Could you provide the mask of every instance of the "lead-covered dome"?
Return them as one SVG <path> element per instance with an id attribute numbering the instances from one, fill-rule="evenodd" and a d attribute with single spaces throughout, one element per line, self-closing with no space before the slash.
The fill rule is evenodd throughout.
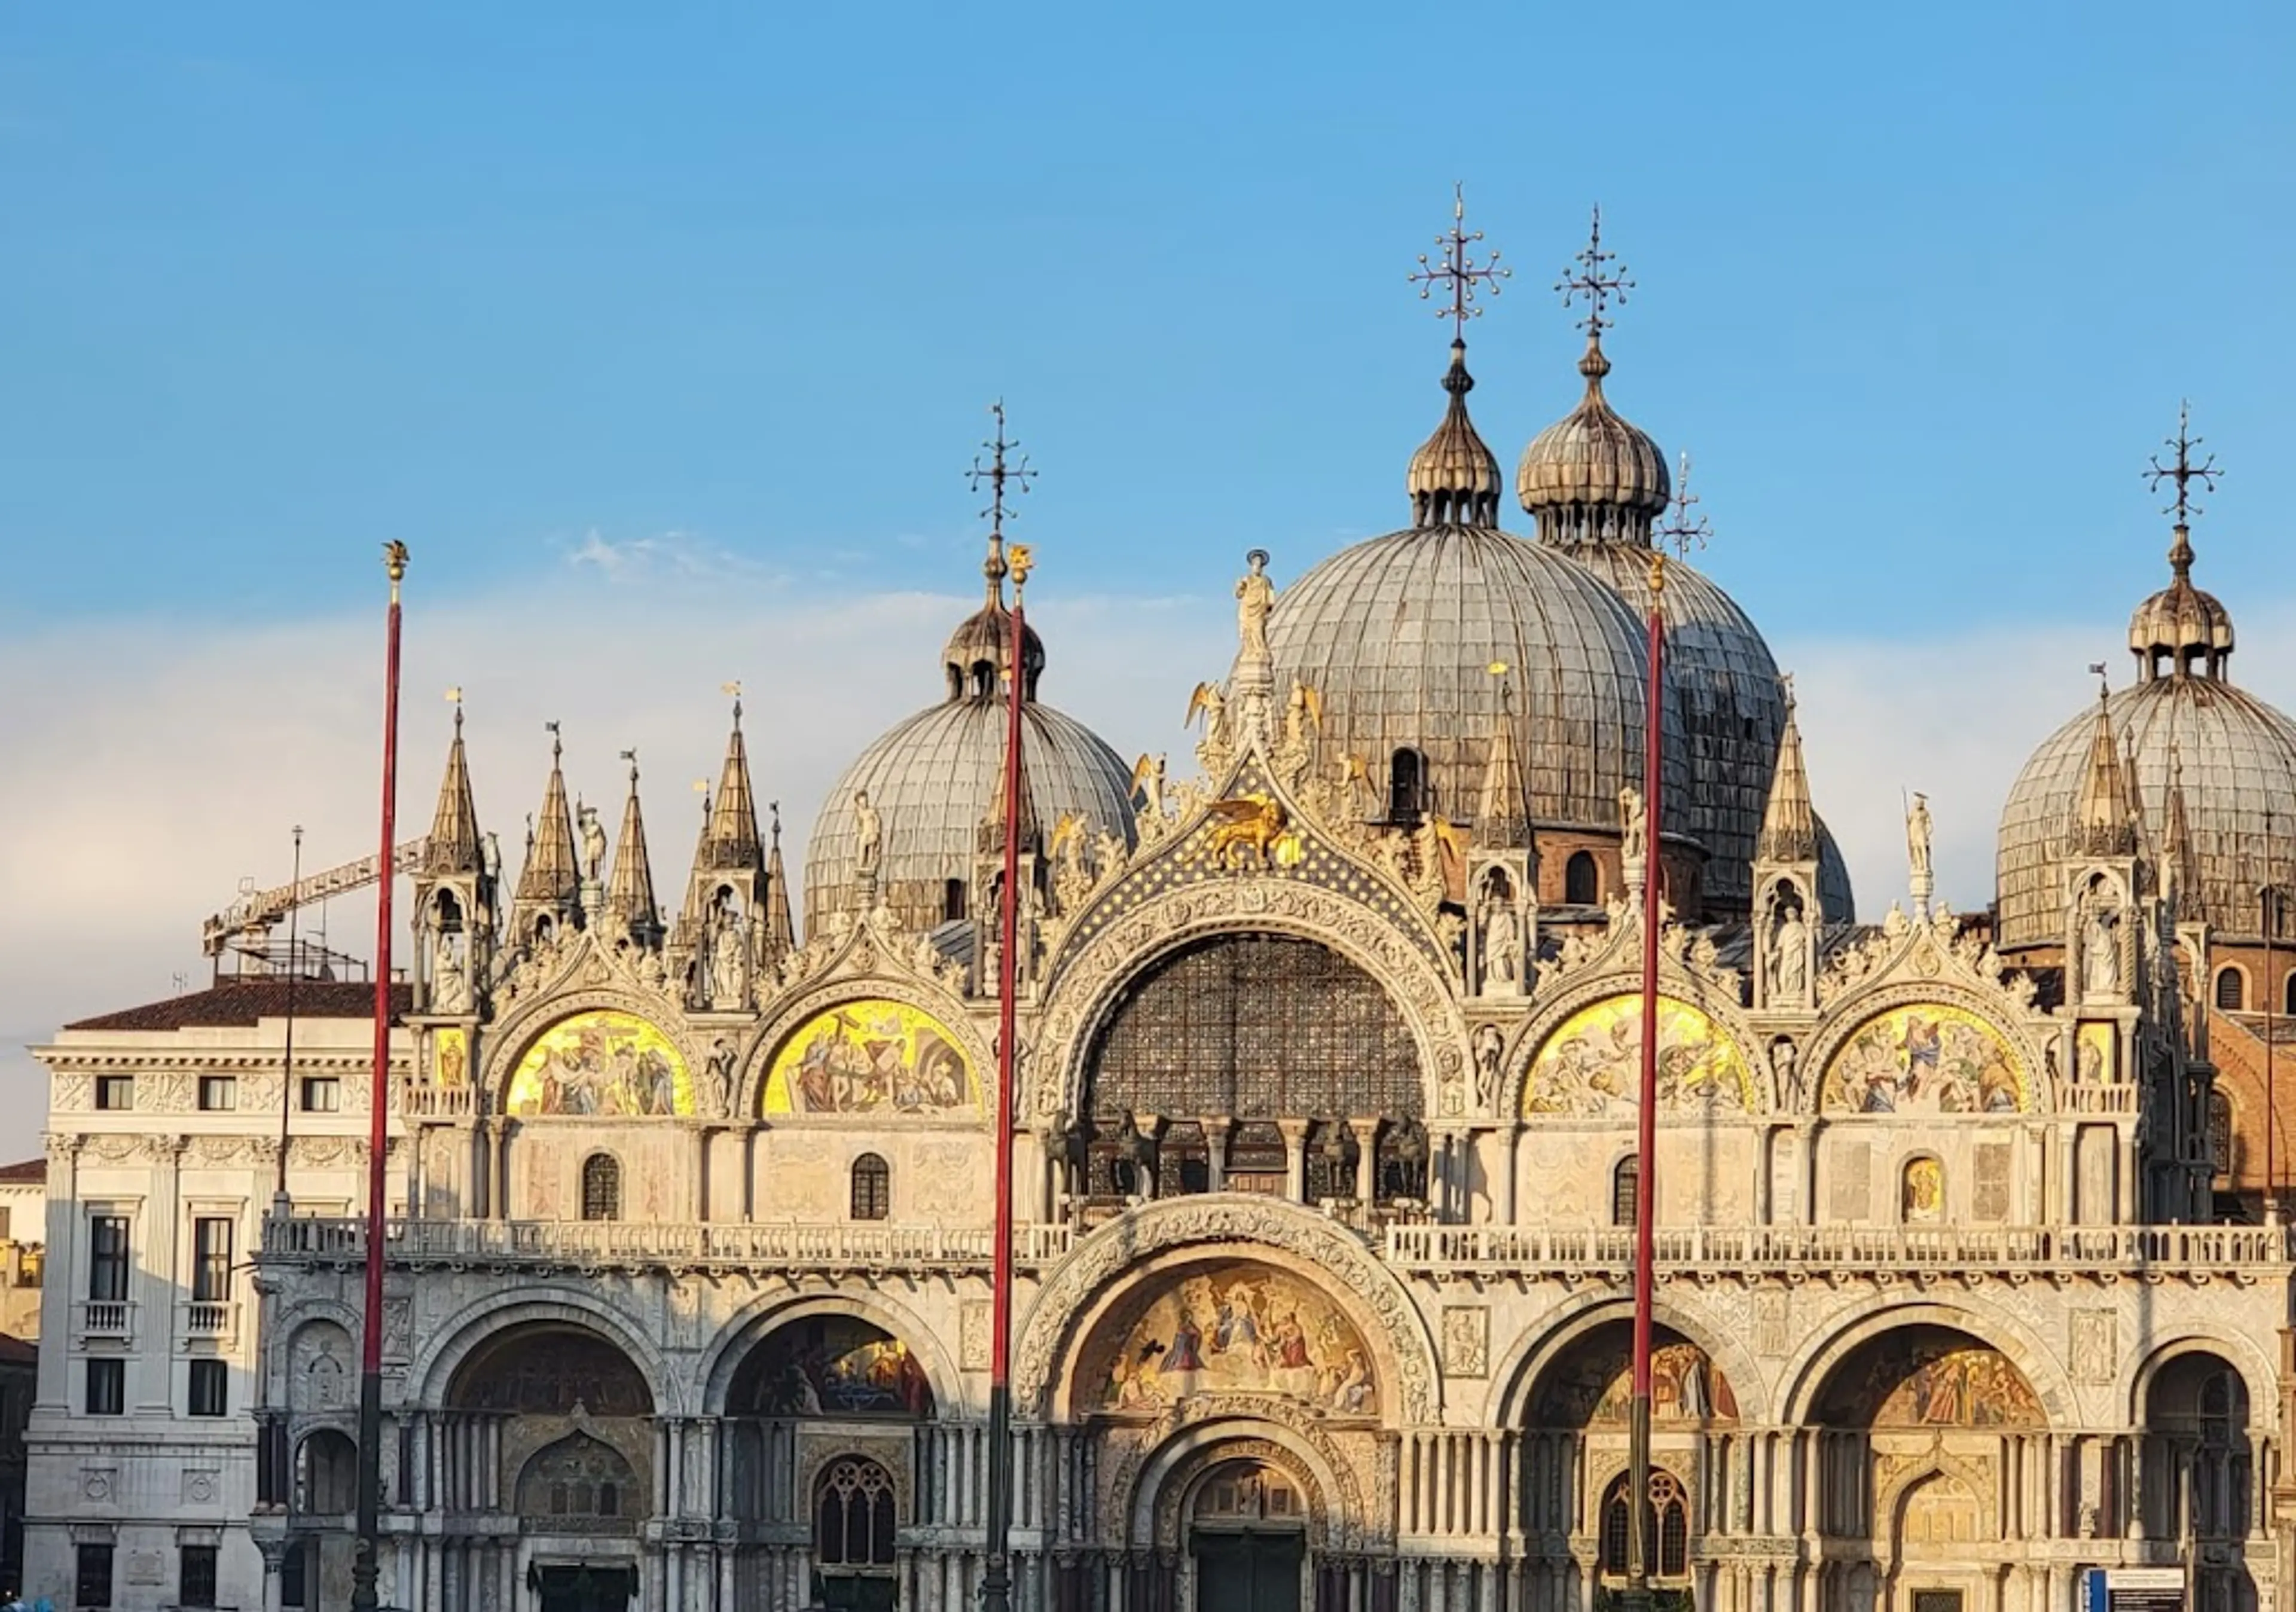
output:
<path id="1" fill-rule="evenodd" d="M 1615 831 L 1620 825 L 1619 790 L 1641 784 L 1647 664 L 1643 630 L 1611 590 L 1571 561 L 1473 520 L 1496 519 L 1477 439 L 1464 419 L 1465 385 L 1446 382 L 1453 398 L 1443 425 L 1414 461 L 1410 486 L 1418 525 L 1348 547 L 1324 561 L 1280 593 L 1267 624 L 1268 648 L 1281 675 L 1307 682 L 1323 696 L 1318 762 L 1328 773 L 1343 757 L 1359 756 L 1396 797 L 1408 793 L 1397 777 L 1418 770 L 1420 806 L 1464 822 L 1474 816 L 1491 738 L 1511 698 L 1537 822 Z M 1680 798 L 1682 747 L 1669 728 L 1668 795 Z M 1464 380 L 1464 362 L 1455 354 L 1453 377 Z"/>
<path id="2" fill-rule="evenodd" d="M 806 851 L 804 902 L 808 935 L 835 914 L 855 912 L 860 905 L 857 796 L 865 795 L 879 822 L 879 896 L 904 927 L 923 930 L 964 913 L 980 851 L 982 824 L 998 797 L 1004 761 L 1008 712 L 1000 685 L 1010 651 L 1011 617 L 1003 601 L 1001 555 L 992 549 L 989 602 L 952 636 L 943 659 L 948 698 L 906 719 L 876 740 L 840 775 L 816 816 Z M 1023 774 L 1029 818 L 1045 831 L 1073 813 L 1098 831 L 1132 836 L 1130 771 L 1110 747 L 1086 725 L 1035 699 L 1044 659 L 1041 641 L 1024 625 Z"/>
<path id="3" fill-rule="evenodd" d="M 2102 701 L 2103 727 L 2128 775 L 2145 845 L 2180 884 L 2191 916 L 2205 918 L 2220 941 L 2260 940 L 2259 888 L 2296 885 L 2296 721 L 2229 681 L 2232 622 L 2222 603 L 2190 586 L 2189 533 L 2180 526 L 2170 555 L 2176 581 L 2136 611 L 2130 634 L 2139 680 Z M 2098 743 L 2099 710 L 2093 707 L 2068 721 L 2032 754 L 2010 792 L 2001 819 L 1997 856 L 1999 945 L 2005 950 L 2062 943 L 2067 880 L 2080 855 L 2075 821 Z"/>
<path id="4" fill-rule="evenodd" d="M 1686 564 L 1669 561 L 1660 608 L 1668 630 L 1666 675 L 1688 759 L 1686 806 L 1680 822 L 1710 852 L 1702 888 L 1710 912 L 1747 912 L 1752 896 L 1751 866 L 1785 716 L 1778 669 L 1765 641 L 1749 617 L 1718 584 Z M 1540 545 L 1561 552 L 1609 584 L 1639 620 L 1648 618 L 1654 521 L 1668 505 L 1674 487 L 1655 440 L 1616 413 L 1603 395 L 1602 381 L 1611 370 L 1596 327 L 1579 365 L 1587 392 L 1573 413 L 1537 437 L 1524 454 L 1517 483 L 1521 503 L 1534 520 Z M 1826 893 L 1828 913 L 1847 919 L 1851 908 L 1845 866 L 1839 888 Z"/>

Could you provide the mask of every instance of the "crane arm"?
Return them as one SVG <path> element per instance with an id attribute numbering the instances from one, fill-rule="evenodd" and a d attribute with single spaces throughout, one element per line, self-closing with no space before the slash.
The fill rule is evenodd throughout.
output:
<path id="1" fill-rule="evenodd" d="M 260 935 L 273 927 L 291 910 L 374 884 L 378 880 L 379 855 L 372 853 L 363 858 L 308 876 L 296 882 L 247 895 L 225 911 L 208 919 L 202 927 L 202 945 L 208 957 L 220 956 L 233 935 Z M 426 837 L 402 842 L 393 849 L 393 874 L 411 873 L 420 867 L 428 850 Z"/>

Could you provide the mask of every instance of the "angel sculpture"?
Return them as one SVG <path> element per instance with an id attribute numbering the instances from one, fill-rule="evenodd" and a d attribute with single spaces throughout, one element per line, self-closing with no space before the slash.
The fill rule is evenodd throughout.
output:
<path id="1" fill-rule="evenodd" d="M 1086 860 L 1086 823 L 1078 813 L 1064 812 L 1054 825 L 1047 847 L 1054 864 L 1054 888 L 1062 912 L 1072 912 L 1091 888 L 1092 874 Z"/>
<path id="2" fill-rule="evenodd" d="M 1141 815 L 1160 819 L 1165 814 L 1164 796 L 1167 761 L 1165 756 L 1143 754 L 1136 761 L 1131 778 L 1131 797 L 1138 800 Z"/>
<path id="3" fill-rule="evenodd" d="M 1226 700 L 1219 686 L 1214 683 L 1205 682 L 1198 684 L 1192 694 L 1184 725 L 1193 725 L 1200 714 L 1204 719 L 1204 744 L 1215 746 L 1224 745 L 1226 741 Z"/>
<path id="4" fill-rule="evenodd" d="M 1308 742 L 1310 723 L 1319 732 L 1323 722 L 1323 702 L 1319 691 L 1305 682 L 1294 679 L 1287 703 L 1284 723 L 1284 742 L 1290 748 L 1303 749 Z"/>

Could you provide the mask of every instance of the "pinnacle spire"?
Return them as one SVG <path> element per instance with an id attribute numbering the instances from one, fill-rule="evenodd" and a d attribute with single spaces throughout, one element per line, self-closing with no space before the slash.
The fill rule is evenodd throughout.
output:
<path id="1" fill-rule="evenodd" d="M 1759 861 L 1781 863 L 1807 863 L 1818 860 L 1820 846 L 1791 683 L 1787 679 L 1784 723 L 1756 852 Z"/>
<path id="2" fill-rule="evenodd" d="M 1534 831 L 1527 782 L 1514 743 L 1514 719 L 1508 685 L 1502 680 L 1500 718 L 1495 728 L 1487 759 L 1474 831 L 1478 846 L 1529 848 Z M 1490 674 L 1504 680 L 1510 669 L 1505 662 L 1492 662 Z"/>
<path id="3" fill-rule="evenodd" d="M 762 863 L 760 839 L 744 738 L 741 724 L 741 705 L 737 695 L 721 776 L 710 808 L 701 855 L 696 866 L 716 871 L 758 869 Z"/>
<path id="4" fill-rule="evenodd" d="M 562 773 L 562 745 L 557 722 L 545 724 L 552 735 L 552 766 L 538 821 L 530 826 L 527 856 L 516 891 L 516 901 L 573 909 L 578 901 L 580 875 L 576 856 L 571 814 Z"/>
<path id="5" fill-rule="evenodd" d="M 767 861 L 767 904 L 765 944 L 767 957 L 777 956 L 794 949 L 796 943 L 787 880 L 781 846 L 781 824 L 778 801 L 770 802 L 771 841 Z"/>
<path id="6" fill-rule="evenodd" d="M 659 928 L 659 916 L 645 839 L 638 790 L 639 774 L 635 749 L 622 752 L 622 758 L 629 763 L 629 790 L 607 895 L 607 908 L 634 937 L 651 937 Z"/>
<path id="7" fill-rule="evenodd" d="M 2076 803 L 2071 828 L 2073 843 L 2080 855 L 2111 856 L 2130 855 L 2136 849 L 2136 814 L 2128 776 L 2112 729 L 2109 706 L 2110 691 L 2102 664 L 2090 668 L 2100 679 L 2097 711 L 2087 766 Z"/>
<path id="8" fill-rule="evenodd" d="M 428 845 L 425 870 L 431 874 L 470 874 L 482 871 L 484 853 L 467 768 L 463 730 L 463 709 L 457 691 L 454 720 L 454 732 Z"/>
<path id="9" fill-rule="evenodd" d="M 2201 873 L 2190 829 L 2183 787 L 2180 753 L 2172 746 L 2169 761 L 2169 778 L 2165 803 L 2162 851 L 2163 876 L 2169 888 L 2173 918 L 2178 922 L 2194 922 L 2204 917 Z"/>

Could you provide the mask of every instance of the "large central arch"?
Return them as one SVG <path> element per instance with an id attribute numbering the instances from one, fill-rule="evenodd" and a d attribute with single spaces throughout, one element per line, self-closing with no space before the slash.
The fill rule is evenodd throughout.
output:
<path id="1" fill-rule="evenodd" d="M 1288 1268 L 1324 1283 L 1375 1353 L 1381 1379 L 1393 1387 L 1383 1395 L 1380 1415 L 1388 1422 L 1424 1425 L 1439 1420 L 1440 1392 L 1434 1343 L 1423 1318 L 1394 1273 L 1354 1235 L 1319 1215 L 1278 1201 L 1236 1197 L 1168 1199 L 1144 1207 L 1087 1237 L 1053 1272 L 1025 1319 L 1013 1355 L 1014 1407 L 1023 1415 L 1074 1417 L 1076 1363 L 1085 1340 L 1145 1283 L 1214 1251 Z M 1068 1380 L 1056 1380 L 1056 1364 L 1068 1366 Z"/>

